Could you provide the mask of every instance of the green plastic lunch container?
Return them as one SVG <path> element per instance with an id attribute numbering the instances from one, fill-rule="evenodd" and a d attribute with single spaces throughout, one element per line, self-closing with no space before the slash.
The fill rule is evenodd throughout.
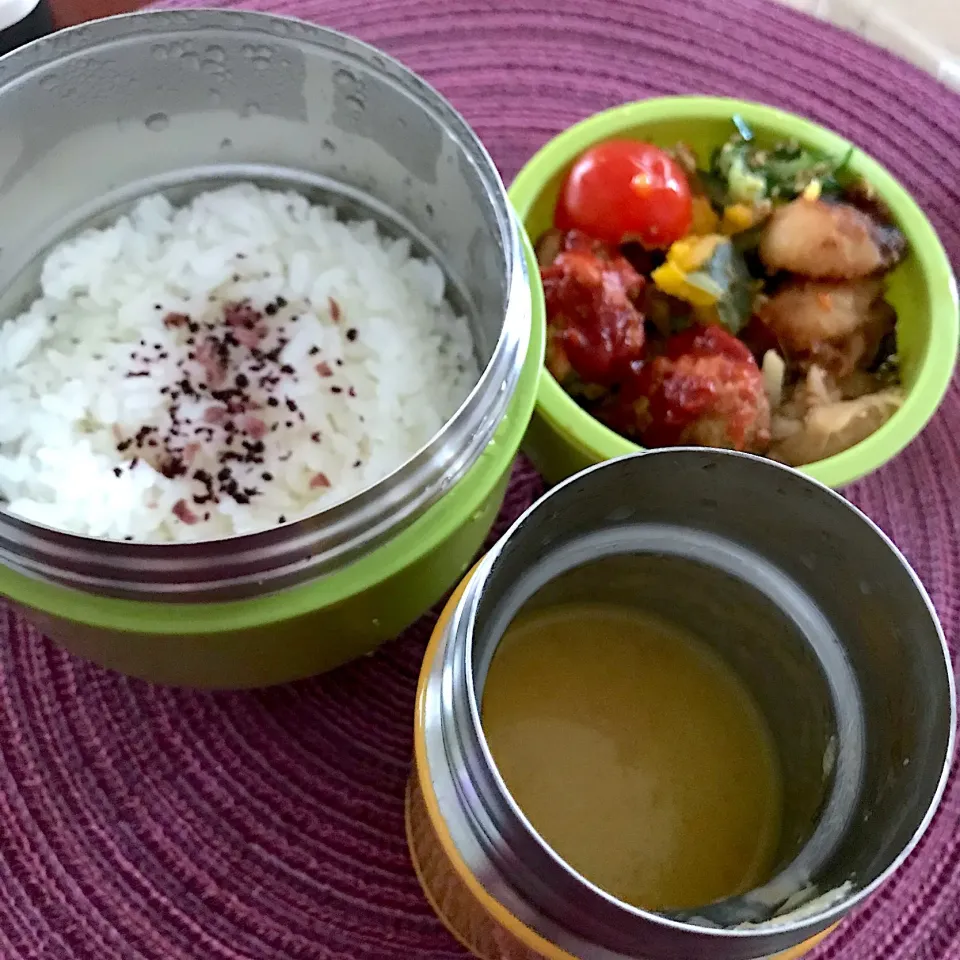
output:
<path id="1" fill-rule="evenodd" d="M 934 230 L 916 202 L 882 166 L 854 146 L 847 167 L 870 183 L 908 240 L 910 255 L 889 277 L 887 300 L 898 310 L 898 350 L 906 396 L 903 406 L 871 436 L 840 454 L 802 468 L 804 472 L 831 487 L 842 487 L 876 470 L 903 450 L 922 430 L 944 398 L 956 363 L 958 343 L 957 287 L 947 256 Z M 735 115 L 743 118 L 762 144 L 794 139 L 829 156 L 846 157 L 852 146 L 836 134 L 805 119 L 774 108 L 740 100 L 706 97 L 671 97 L 626 104 L 588 118 L 553 138 L 526 164 L 510 187 L 511 199 L 533 241 L 553 225 L 554 209 L 565 173 L 584 150 L 611 138 L 626 137 L 649 141 L 665 148 L 685 141 L 703 158 L 728 139 Z M 557 482 L 590 465 L 643 449 L 587 414 L 548 373 L 542 379 L 536 411 L 523 447 L 549 481 Z"/>

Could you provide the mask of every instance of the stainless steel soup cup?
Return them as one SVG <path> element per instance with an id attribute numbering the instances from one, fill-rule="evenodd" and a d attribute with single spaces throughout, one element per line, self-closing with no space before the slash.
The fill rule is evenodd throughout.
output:
<path id="1" fill-rule="evenodd" d="M 702 955 L 724 960 L 751 960 L 794 948 L 829 928 L 891 876 L 918 842 L 939 804 L 952 759 L 955 715 L 953 678 L 945 639 L 927 594 L 902 555 L 875 525 L 840 496 L 793 470 L 747 455 L 700 449 L 675 449 L 630 456 L 596 466 L 559 485 L 521 517 L 470 578 L 424 668 L 418 714 L 418 790 L 436 799 L 435 834 L 448 836 L 456 852 L 447 855 L 529 933 L 528 947 L 540 936 L 568 956 L 598 960 L 685 960 Z M 774 734 L 785 784 L 784 826 L 774 875 L 762 890 L 680 915 L 655 914 L 621 903 L 573 871 L 541 840 L 507 791 L 486 744 L 479 713 L 486 673 L 504 629 L 521 609 L 587 599 L 635 605 L 679 624 L 712 645 L 750 687 Z M 774 916 L 791 894 L 828 895 L 784 916 Z"/>

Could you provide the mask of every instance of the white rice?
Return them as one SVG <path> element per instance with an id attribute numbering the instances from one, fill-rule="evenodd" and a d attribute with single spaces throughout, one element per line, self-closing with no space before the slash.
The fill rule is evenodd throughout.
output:
<path id="1" fill-rule="evenodd" d="M 196 540 L 245 533 L 288 522 L 344 500 L 396 469 L 437 433 L 479 378 L 468 324 L 446 301 L 444 275 L 434 262 L 412 257 L 409 241 L 386 238 L 372 222 L 340 222 L 331 209 L 310 204 L 303 196 L 238 185 L 200 195 L 187 207 L 175 208 L 161 195 L 150 196 L 107 229 L 90 230 L 52 249 L 43 266 L 40 297 L 20 316 L 0 324 L 0 497 L 13 514 L 56 528 L 95 537 L 144 541 Z M 256 313 L 236 311 L 241 303 Z"/>

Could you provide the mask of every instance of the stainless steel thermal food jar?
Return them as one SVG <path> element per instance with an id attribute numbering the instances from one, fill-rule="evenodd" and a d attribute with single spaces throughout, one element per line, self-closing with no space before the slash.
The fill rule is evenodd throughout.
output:
<path id="1" fill-rule="evenodd" d="M 408 794 L 407 835 L 424 891 L 451 930 L 479 957 L 601 960 L 752 960 L 763 957 L 796 958 L 891 875 L 918 842 L 939 804 L 952 759 L 955 715 L 953 676 L 944 637 L 926 592 L 901 554 L 869 519 L 831 490 L 789 468 L 748 455 L 705 449 L 670 449 L 611 460 L 573 476 L 530 508 L 464 582 L 436 628 L 421 674 L 415 725 L 416 766 Z M 480 712 L 486 672 L 503 632 L 518 611 L 581 599 L 634 605 L 691 631 L 715 650 L 750 688 L 774 736 L 784 782 L 784 823 L 774 875 L 762 889 L 681 914 L 660 915 L 621 903 L 577 874 L 540 839 L 509 794 L 485 742 Z"/>

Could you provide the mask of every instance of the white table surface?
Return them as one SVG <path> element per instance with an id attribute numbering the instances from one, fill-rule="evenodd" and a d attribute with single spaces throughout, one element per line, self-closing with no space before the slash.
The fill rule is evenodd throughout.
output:
<path id="1" fill-rule="evenodd" d="M 935 75 L 950 87 L 960 91 L 960 0 L 779 0 L 789 5 L 823 18 L 855 32 L 903 57 Z"/>

